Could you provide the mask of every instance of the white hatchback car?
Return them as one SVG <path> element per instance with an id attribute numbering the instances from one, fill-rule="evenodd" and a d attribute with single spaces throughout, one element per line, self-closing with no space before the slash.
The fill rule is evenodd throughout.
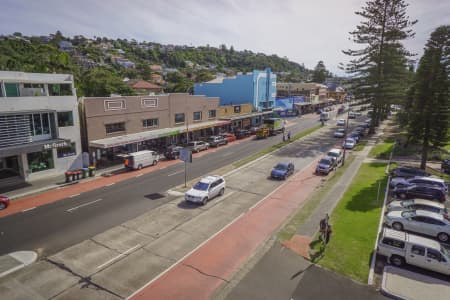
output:
<path id="1" fill-rule="evenodd" d="M 208 176 L 203 178 L 193 186 L 190 190 L 185 193 L 185 200 L 189 202 L 200 203 L 204 205 L 211 199 L 217 196 L 223 195 L 226 187 L 225 179 L 221 176 L 215 175 L 211 175 L 213 176 Z"/>
<path id="2" fill-rule="evenodd" d="M 438 213 L 444 215 L 445 218 L 448 218 L 448 211 L 444 204 L 429 200 L 421 199 L 408 199 L 410 200 L 391 201 L 387 206 L 387 212 L 394 211 L 417 210 L 423 210 Z"/>
<path id="3" fill-rule="evenodd" d="M 337 126 L 345 126 L 346 124 L 346 120 L 344 119 L 338 119 L 337 122 Z"/>
<path id="4" fill-rule="evenodd" d="M 405 230 L 436 237 L 441 242 L 449 243 L 450 237 L 450 221 L 448 220 L 441 214 L 431 212 L 422 210 L 418 210 L 414 211 L 392 211 L 385 215 L 385 224 L 396 230 L 402 231 Z"/>

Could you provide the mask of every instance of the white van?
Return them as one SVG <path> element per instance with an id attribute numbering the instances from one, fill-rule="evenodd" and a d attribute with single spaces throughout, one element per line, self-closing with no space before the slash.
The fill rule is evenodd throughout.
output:
<path id="1" fill-rule="evenodd" d="M 320 120 L 327 121 L 330 119 L 330 113 L 328 112 L 322 112 L 320 115 Z"/>
<path id="2" fill-rule="evenodd" d="M 125 167 L 128 168 L 136 170 L 134 169 L 141 169 L 144 167 L 151 165 L 155 165 L 158 163 L 159 159 L 160 158 L 158 153 L 154 151 L 148 150 L 144 150 L 136 152 L 132 153 L 129 153 L 125 158 Z"/>

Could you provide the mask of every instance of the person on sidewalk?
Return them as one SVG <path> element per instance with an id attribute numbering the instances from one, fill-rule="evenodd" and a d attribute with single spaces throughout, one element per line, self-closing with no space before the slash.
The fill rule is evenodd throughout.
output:
<path id="1" fill-rule="evenodd" d="M 322 241 L 326 244 L 328 243 L 331 232 L 331 228 L 329 224 L 329 217 L 328 212 L 323 219 L 321 219 L 319 224 L 320 234 Z"/>
<path id="2" fill-rule="evenodd" d="M 288 141 L 292 140 L 291 139 L 291 133 L 289 130 L 287 136 L 288 137 Z"/>

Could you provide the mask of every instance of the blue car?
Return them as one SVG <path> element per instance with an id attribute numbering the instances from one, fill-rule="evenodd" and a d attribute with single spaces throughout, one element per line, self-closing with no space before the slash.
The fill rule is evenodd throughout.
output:
<path id="1" fill-rule="evenodd" d="M 291 163 L 278 163 L 273 169 L 271 172 L 271 178 L 278 179 L 283 179 L 283 180 L 294 172 L 294 165 Z"/>

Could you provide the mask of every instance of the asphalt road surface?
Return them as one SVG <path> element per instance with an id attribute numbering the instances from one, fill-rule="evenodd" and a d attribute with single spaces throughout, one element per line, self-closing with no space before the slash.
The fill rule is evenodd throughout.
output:
<path id="1" fill-rule="evenodd" d="M 184 164 L 180 163 L 160 170 L 146 174 L 140 177 L 120 182 L 53 203 L 38 207 L 34 210 L 0 218 L 0 255 L 15 251 L 26 250 L 33 250 L 38 252 L 41 257 L 48 256 L 91 237 L 106 230 L 136 217 L 170 200 L 165 194 L 167 190 L 184 182 Z M 264 140 L 252 140 L 234 145 L 221 150 L 209 153 L 194 160 L 192 164 L 188 164 L 188 180 L 201 176 L 246 157 L 260 150 L 280 142 L 282 137 L 278 135 Z M 319 124 L 317 116 L 308 115 L 301 118 L 292 120 L 296 123 L 288 128 L 292 136 Z"/>

